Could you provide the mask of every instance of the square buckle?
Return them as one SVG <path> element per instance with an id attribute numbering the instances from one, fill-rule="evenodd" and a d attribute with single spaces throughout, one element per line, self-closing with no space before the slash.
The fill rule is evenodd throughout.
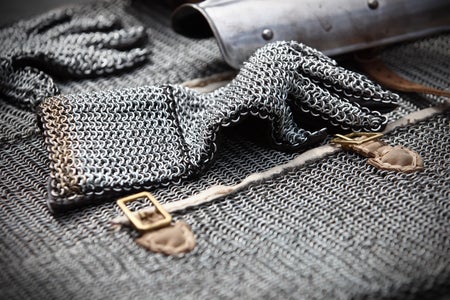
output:
<path id="1" fill-rule="evenodd" d="M 344 145 L 360 145 L 366 142 L 377 139 L 383 136 L 383 134 L 381 133 L 359 132 L 354 132 L 345 135 L 337 134 L 335 134 L 335 138 L 331 140 L 331 143 L 339 144 Z M 366 137 L 361 139 L 356 139 L 360 137 Z"/>
<path id="2" fill-rule="evenodd" d="M 117 200 L 117 204 L 128 218 L 135 228 L 141 231 L 147 231 L 156 229 L 167 226 L 171 223 L 172 217 L 163 207 L 151 193 L 147 192 L 141 192 L 136 194 L 125 197 Z M 145 224 L 138 218 L 134 214 L 126 205 L 126 203 L 132 202 L 137 200 L 141 198 L 145 198 L 151 201 L 155 208 L 155 212 L 160 213 L 164 218 L 153 223 Z"/>

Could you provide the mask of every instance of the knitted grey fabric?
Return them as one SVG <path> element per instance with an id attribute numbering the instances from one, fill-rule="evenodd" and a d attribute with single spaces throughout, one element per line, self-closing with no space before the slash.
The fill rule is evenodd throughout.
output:
<path id="1" fill-rule="evenodd" d="M 449 114 L 439 115 L 418 124 L 401 128 L 389 134 L 384 140 L 392 145 L 401 144 L 419 152 L 425 160 L 425 169 L 422 173 L 402 174 L 378 170 L 366 164 L 366 159 L 352 153 L 342 152 L 281 175 L 213 203 L 179 212 L 174 217 L 188 222 L 196 235 L 198 244 L 194 251 L 179 257 L 170 257 L 145 251 L 133 242 L 137 233 L 131 229 L 114 232 L 109 221 L 121 213 L 113 201 L 107 201 L 62 215 L 52 216 L 46 205 L 49 168 L 48 153 L 41 133 L 32 114 L 0 101 L 0 223 L 0 298 L 5 299 L 117 299 L 182 298 L 193 299 L 228 298 L 365 299 L 398 298 L 432 299 L 450 293 L 450 233 L 448 224 L 450 207 Z M 177 36 L 168 28 L 168 13 L 159 8 L 137 10 L 116 2 L 108 4 L 96 4 L 75 10 L 86 16 L 101 12 L 121 14 L 127 26 L 145 25 L 151 38 L 148 47 L 152 52 L 148 63 L 125 74 L 57 83 L 64 94 L 154 84 L 175 83 L 210 74 L 226 69 L 213 40 L 191 40 Z M 236 183 L 252 172 L 264 170 L 293 158 L 297 153 L 279 151 L 257 141 L 254 136 L 255 123 L 246 123 L 241 127 L 225 131 L 223 141 L 210 168 L 199 177 L 151 190 L 162 203 L 180 199 L 198 192 L 212 185 Z M 402 57 L 402 63 L 395 68 L 407 76 L 409 69 L 436 88 L 449 88 L 447 67 L 437 81 L 433 76 L 449 62 L 440 56 L 450 39 L 447 34 L 425 40 L 393 47 L 384 52 L 383 58 L 395 67 L 395 57 Z M 413 111 L 446 100 L 440 97 L 402 95 L 398 109 L 387 115 L 390 121 Z M 401 53 L 413 53 L 418 43 L 422 44 L 420 57 Z M 428 63 L 421 64 L 424 56 Z"/>

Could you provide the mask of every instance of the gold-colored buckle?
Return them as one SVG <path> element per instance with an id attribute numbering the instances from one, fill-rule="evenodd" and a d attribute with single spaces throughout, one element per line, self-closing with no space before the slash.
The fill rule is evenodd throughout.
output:
<path id="1" fill-rule="evenodd" d="M 337 134 L 335 134 L 336 138 L 332 139 L 331 142 L 332 143 L 344 145 L 359 145 L 369 141 L 377 139 L 383 136 L 383 134 L 381 133 L 359 132 L 354 132 L 345 135 Z M 362 137 L 365 136 L 365 138 L 361 139 L 354 139 L 360 137 Z"/>
<path id="2" fill-rule="evenodd" d="M 152 230 L 167 226 L 171 223 L 172 217 L 163 207 L 151 193 L 147 192 L 141 192 L 136 194 L 122 198 L 117 200 L 117 204 L 128 218 L 135 228 L 139 230 L 144 231 Z M 148 224 L 144 224 L 140 219 L 136 217 L 133 213 L 126 205 L 126 203 L 132 202 L 142 198 L 146 198 L 150 200 L 155 207 L 155 211 L 161 214 L 164 218 L 153 223 Z"/>

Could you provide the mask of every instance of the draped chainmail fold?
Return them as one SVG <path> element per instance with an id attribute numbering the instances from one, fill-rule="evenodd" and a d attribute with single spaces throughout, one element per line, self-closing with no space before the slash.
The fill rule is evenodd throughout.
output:
<path id="1" fill-rule="evenodd" d="M 297 42 L 278 42 L 262 48 L 254 54 L 231 83 L 224 87 L 208 94 L 200 94 L 190 89 L 174 85 L 151 86 L 132 89 L 105 91 L 89 94 L 65 95 L 48 99 L 41 104 L 42 121 L 51 161 L 51 173 L 49 203 L 53 210 L 60 210 L 89 200 L 127 191 L 169 184 L 202 172 L 212 159 L 217 149 L 216 135 L 222 127 L 238 123 L 246 116 L 253 116 L 270 122 L 272 142 L 276 145 L 286 148 L 296 149 L 320 142 L 325 136 L 324 130 L 310 131 L 303 128 L 302 120 L 295 123 L 291 107 L 296 106 L 316 123 L 339 127 L 344 130 L 380 131 L 388 120 L 372 107 L 376 105 L 396 107 L 398 96 L 373 83 L 363 76 L 340 67 L 335 62 L 317 51 Z M 365 107 L 367 101 L 372 109 Z"/>
<path id="2" fill-rule="evenodd" d="M 270 45 L 256 54 L 229 85 L 209 94 L 201 94 L 176 84 L 228 70 L 213 39 L 193 40 L 178 35 L 171 30 L 168 11 L 154 3 L 116 1 L 96 2 L 70 8 L 70 21 L 93 19 L 100 15 L 120 19 L 120 30 L 144 27 L 146 59 L 122 72 L 77 78 L 50 75 L 58 94 L 42 102 L 39 109 L 44 121 L 39 121 L 33 108 L 43 100 L 23 105 L 4 93 L 0 93 L 0 292 L 1 299 L 126 299 L 171 298 L 194 299 L 227 298 L 274 299 L 440 299 L 450 293 L 450 232 L 448 224 L 450 209 L 450 116 L 448 112 L 395 130 L 383 138 L 389 145 L 403 145 L 417 151 L 425 161 L 425 171 L 409 174 L 382 171 L 366 164 L 366 158 L 347 152 L 340 152 L 259 183 L 219 200 L 174 214 L 174 220 L 185 220 L 192 228 L 198 244 L 193 252 L 176 257 L 148 252 L 134 242 L 137 232 L 130 230 L 113 231 L 110 221 L 122 213 L 114 202 L 116 196 L 147 187 L 163 204 L 185 198 L 217 184 L 236 184 L 249 175 L 286 162 L 324 138 L 323 128 L 342 131 L 356 129 L 373 130 L 412 112 L 447 101 L 445 97 L 417 94 L 402 94 L 398 97 L 301 44 L 288 42 Z M 380 54 L 383 61 L 402 76 L 436 88 L 450 89 L 449 33 L 388 47 Z M 54 208 L 93 203 L 92 198 L 104 200 L 54 216 L 47 207 L 49 197 Z M 276 69 L 275 65 L 288 57 L 295 61 Z M 386 106 L 391 110 L 396 103 L 397 109 L 382 114 L 376 111 Z M 270 91 L 250 82 L 264 81 Z M 161 154 L 150 163 L 147 155 Z M 152 171 L 164 169 L 165 178 Z M 258 139 L 262 133 L 271 133 L 267 139 Z M 127 122 L 115 122 L 119 116 Z M 262 119 L 266 128 L 254 119 Z"/>

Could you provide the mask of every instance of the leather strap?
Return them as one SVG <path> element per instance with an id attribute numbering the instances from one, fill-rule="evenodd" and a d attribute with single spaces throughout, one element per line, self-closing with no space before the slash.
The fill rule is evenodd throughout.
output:
<path id="1" fill-rule="evenodd" d="M 367 163 L 380 169 L 396 171 L 406 173 L 410 173 L 423 170 L 424 166 L 423 160 L 417 152 L 403 146 L 395 146 L 393 147 L 378 139 L 372 140 L 359 144 L 342 144 L 343 148 L 350 150 L 369 158 Z M 354 139 L 355 140 L 362 140 L 368 137 L 363 135 Z"/>
<path id="2" fill-rule="evenodd" d="M 196 242 L 195 237 L 189 225 L 182 221 L 178 221 L 173 224 L 156 230 L 145 232 L 140 237 L 135 240 L 137 244 L 153 252 L 160 253 L 167 255 L 176 255 L 189 252 L 195 248 Z"/>
<path id="3" fill-rule="evenodd" d="M 437 95 L 439 96 L 450 97 L 450 91 L 441 90 L 422 85 L 422 84 L 411 81 L 400 76 L 384 64 L 380 59 L 376 58 L 365 60 L 357 59 L 362 70 L 374 80 L 386 87 L 395 90 L 405 92 L 413 92 Z"/>
<path id="4" fill-rule="evenodd" d="M 142 192 L 122 198 L 117 200 L 117 203 L 134 227 L 143 234 L 135 240 L 137 244 L 151 251 L 161 253 L 168 255 L 175 255 L 192 251 L 196 244 L 194 235 L 189 225 L 182 221 L 172 222 L 172 216 L 166 211 L 155 197 L 150 192 Z M 145 199 L 153 204 L 154 211 L 150 212 L 141 211 L 137 214 L 132 213 L 126 204 L 132 202 L 141 200 L 139 199 Z"/>

